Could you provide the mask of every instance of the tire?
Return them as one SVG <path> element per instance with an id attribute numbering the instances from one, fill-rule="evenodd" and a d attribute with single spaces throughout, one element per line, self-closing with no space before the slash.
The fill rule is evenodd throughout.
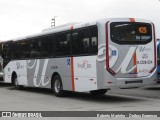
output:
<path id="1" fill-rule="evenodd" d="M 15 76 L 13 80 L 14 80 L 14 86 L 16 90 L 19 90 L 23 88 L 24 87 L 18 84 L 18 79 L 16 75 Z"/>
<path id="2" fill-rule="evenodd" d="M 60 76 L 56 75 L 53 79 L 52 84 L 52 90 L 55 96 L 60 97 L 64 96 L 64 94 L 62 82 Z"/>
<path id="3" fill-rule="evenodd" d="M 89 92 L 93 95 L 105 95 L 105 94 L 107 91 L 107 89 L 102 89 L 98 90 L 91 91 Z"/>

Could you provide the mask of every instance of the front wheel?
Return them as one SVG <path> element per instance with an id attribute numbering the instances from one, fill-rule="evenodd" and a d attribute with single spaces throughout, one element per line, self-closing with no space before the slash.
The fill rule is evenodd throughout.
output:
<path id="1" fill-rule="evenodd" d="M 90 91 L 91 94 L 96 95 L 106 95 L 104 94 L 108 91 L 105 89 L 102 89 L 98 90 Z"/>
<path id="2" fill-rule="evenodd" d="M 53 94 L 54 92 L 55 96 L 60 97 L 62 97 L 64 94 L 62 82 L 60 76 L 56 75 L 53 79 L 52 86 Z"/>

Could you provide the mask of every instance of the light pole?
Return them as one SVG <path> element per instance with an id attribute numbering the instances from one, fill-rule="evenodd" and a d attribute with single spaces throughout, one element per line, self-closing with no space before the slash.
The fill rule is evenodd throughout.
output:
<path id="1" fill-rule="evenodd" d="M 51 19 L 51 27 L 55 26 L 55 18 L 58 16 L 53 16 L 55 17 Z"/>

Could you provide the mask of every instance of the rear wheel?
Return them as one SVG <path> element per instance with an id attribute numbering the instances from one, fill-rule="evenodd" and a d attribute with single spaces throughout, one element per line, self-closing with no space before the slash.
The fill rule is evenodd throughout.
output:
<path id="1" fill-rule="evenodd" d="M 98 90 L 90 91 L 91 94 L 96 95 L 106 95 L 104 94 L 108 91 L 105 89 L 102 89 Z"/>
<path id="2" fill-rule="evenodd" d="M 64 96 L 64 94 L 62 82 L 60 76 L 56 75 L 53 79 L 52 86 L 52 90 L 55 95 L 55 96 L 60 97 Z"/>

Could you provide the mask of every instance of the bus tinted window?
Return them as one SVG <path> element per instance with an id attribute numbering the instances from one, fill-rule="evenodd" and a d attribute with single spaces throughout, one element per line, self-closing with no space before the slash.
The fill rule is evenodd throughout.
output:
<path id="1" fill-rule="evenodd" d="M 0 43 L 0 55 L 2 58 L 2 50 L 3 52 L 2 45 L 4 44 Z"/>
<path id="2" fill-rule="evenodd" d="M 19 50 L 19 42 L 14 42 L 13 44 L 14 48 L 13 46 L 14 49 L 13 54 L 13 58 L 15 59 L 19 58 L 19 53 L 20 55 Z"/>
<path id="3" fill-rule="evenodd" d="M 23 56 L 21 57 L 28 58 L 30 57 L 30 52 L 29 45 L 30 45 L 29 41 L 24 40 L 24 41 L 21 42 L 21 47 L 20 51 L 22 51 L 21 55 Z"/>
<path id="4" fill-rule="evenodd" d="M 70 33 L 66 32 L 67 33 L 60 33 L 55 35 L 55 48 L 56 56 L 69 56 L 70 54 Z"/>
<path id="5" fill-rule="evenodd" d="M 52 57 L 54 56 L 54 36 L 52 35 L 48 35 L 50 36 L 46 36 L 42 37 L 42 42 L 41 40 L 42 44 L 42 49 L 41 47 L 42 51 L 41 50 L 42 57 L 47 57 L 49 57 L 47 56 Z"/>
<path id="6" fill-rule="evenodd" d="M 74 31 L 72 35 L 73 36 L 72 43 L 72 54 L 75 55 L 85 54 L 89 54 L 90 45 L 89 38 L 89 30 L 86 28 L 82 28 L 84 29 L 74 30 Z"/>
<path id="7" fill-rule="evenodd" d="M 111 39 L 112 41 L 117 43 L 120 44 L 145 44 L 151 41 L 152 37 L 152 31 L 151 24 L 145 23 L 138 23 L 134 22 L 136 23 L 126 22 L 114 22 L 110 24 L 110 31 Z"/>
<path id="8" fill-rule="evenodd" d="M 23 58 L 21 59 L 25 58 L 28 58 L 30 55 L 29 49 L 29 45 L 28 41 L 22 40 L 23 41 L 14 42 L 14 47 L 13 58 L 18 59 Z"/>
<path id="9" fill-rule="evenodd" d="M 38 38 L 36 42 L 37 46 L 37 53 L 36 57 L 42 57 L 42 53 L 41 55 L 42 51 L 42 42 L 40 38 L 39 39 Z"/>
<path id="10" fill-rule="evenodd" d="M 97 54 L 98 52 L 98 31 L 97 26 L 91 26 L 93 27 L 89 27 L 90 35 L 91 43 L 90 41 L 91 45 L 91 53 L 93 54 Z"/>
<path id="11" fill-rule="evenodd" d="M 40 57 L 40 52 L 41 42 L 39 40 L 41 39 L 35 38 L 34 38 L 30 40 L 30 48 L 31 52 L 30 50 L 30 56 L 31 58 Z"/>
<path id="12" fill-rule="evenodd" d="M 4 59 L 10 59 L 12 54 L 11 51 L 11 44 L 10 43 L 6 43 L 5 45 L 4 43 L 3 50 L 4 57 L 3 55 Z"/>
<path id="13" fill-rule="evenodd" d="M 72 55 L 90 55 L 97 54 L 98 50 L 98 33 L 97 26 L 90 26 L 88 27 L 74 30 L 72 34 L 68 31 L 60 33 L 56 33 L 48 35 L 35 37 L 36 38 L 31 38 L 23 40 L 13 42 L 14 46 L 13 57 L 15 59 L 21 59 L 28 58 L 26 59 L 33 58 L 42 58 L 53 57 L 58 56 L 56 57 L 65 56 L 70 56 L 72 52 Z"/>

